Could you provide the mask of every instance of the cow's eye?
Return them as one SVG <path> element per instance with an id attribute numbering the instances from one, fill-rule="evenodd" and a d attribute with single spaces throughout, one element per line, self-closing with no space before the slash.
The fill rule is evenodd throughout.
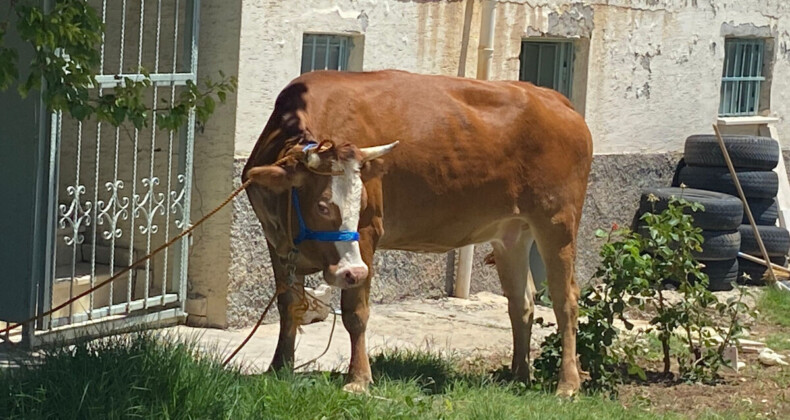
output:
<path id="1" fill-rule="evenodd" d="M 330 210 L 328 206 L 325 202 L 321 201 L 317 204 L 319 214 L 326 216 L 330 216 Z"/>

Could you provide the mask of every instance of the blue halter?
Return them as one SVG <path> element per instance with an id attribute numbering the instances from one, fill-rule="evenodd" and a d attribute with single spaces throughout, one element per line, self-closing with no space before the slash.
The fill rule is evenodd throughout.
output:
<path id="1" fill-rule="evenodd" d="M 348 242 L 359 241 L 359 233 L 355 231 L 314 231 L 306 227 L 302 214 L 296 189 L 294 187 L 291 194 L 295 213 L 296 213 L 299 226 L 299 232 L 297 236 L 294 240 L 294 245 L 298 245 L 305 240 L 309 240 L 325 242 Z"/>
<path id="2" fill-rule="evenodd" d="M 359 233 L 355 231 L 314 231 L 307 228 L 301 212 L 300 204 L 296 188 L 292 188 L 291 193 L 294 211 L 296 212 L 299 228 L 299 233 L 293 242 L 295 246 L 306 240 L 326 242 L 348 242 L 359 241 Z M 312 142 L 304 147 L 303 152 L 312 149 L 319 145 Z"/>

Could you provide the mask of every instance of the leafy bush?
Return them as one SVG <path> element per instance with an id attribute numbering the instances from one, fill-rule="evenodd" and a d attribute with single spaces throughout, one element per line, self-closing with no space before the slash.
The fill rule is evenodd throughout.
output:
<path id="1" fill-rule="evenodd" d="M 608 232 L 599 230 L 596 235 L 606 240 L 600 252 L 602 261 L 595 274 L 596 285 L 583 291 L 579 303 L 582 320 L 579 324 L 577 339 L 577 351 L 582 369 L 591 377 L 582 384 L 587 391 L 615 394 L 626 373 L 645 379 L 644 369 L 637 364 L 638 344 L 619 342 L 615 320 L 621 320 L 628 331 L 634 327 L 623 315 L 629 309 L 649 310 L 655 314 L 648 324 L 661 342 L 664 374 L 669 374 L 671 358 L 670 339 L 676 335 L 690 357 L 678 357 L 681 379 L 688 381 L 713 381 L 724 362 L 723 351 L 741 330 L 739 315 L 748 309 L 742 299 L 746 291 L 741 287 L 739 297 L 721 303 L 707 288 L 709 279 L 702 271 L 703 266 L 695 260 L 693 253 L 700 251 L 703 240 L 700 229 L 694 226 L 692 213 L 703 209 L 701 205 L 673 197 L 664 212 L 643 214 L 636 232 L 613 225 Z M 560 335 L 556 332 L 545 339 L 541 355 L 534 361 L 535 377 L 546 388 L 554 388 L 560 364 Z M 682 298 L 669 301 L 663 287 L 666 282 L 676 284 Z M 650 197 L 652 202 L 658 201 L 656 197 Z M 720 342 L 716 341 L 717 336 L 724 339 Z M 717 324 L 715 319 L 725 319 Z"/>
<path id="2" fill-rule="evenodd" d="M 199 86 L 190 80 L 171 104 L 165 99 L 153 109 L 144 103 L 144 92 L 153 84 L 145 68 L 130 69 L 144 76 L 136 81 L 126 76 L 117 87 L 103 91 L 94 89 L 101 62 L 100 50 L 106 25 L 96 9 L 83 0 L 55 0 L 47 11 L 31 2 L 13 0 L 8 7 L 9 14 L 15 15 L 13 28 L 22 40 L 29 44 L 34 53 L 30 63 L 18 63 L 19 55 L 17 50 L 4 45 L 4 37 L 12 28 L 10 20 L 0 20 L 0 93 L 19 81 L 18 92 L 24 99 L 32 91 L 41 91 L 43 100 L 49 111 L 63 111 L 81 122 L 92 117 L 118 127 L 127 121 L 137 128 L 146 127 L 154 114 L 157 129 L 176 130 L 187 123 L 191 108 L 195 110 L 196 122 L 203 126 L 214 112 L 217 102 L 225 103 L 228 94 L 236 91 L 237 78 L 227 77 L 220 71 L 220 81 L 204 80 Z M 21 80 L 18 64 L 28 70 L 25 78 Z"/>

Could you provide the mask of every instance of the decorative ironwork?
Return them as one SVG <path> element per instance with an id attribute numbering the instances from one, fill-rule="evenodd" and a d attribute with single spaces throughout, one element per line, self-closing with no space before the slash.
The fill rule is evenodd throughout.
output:
<path id="1" fill-rule="evenodd" d="M 140 195 L 136 194 L 133 198 L 133 217 L 138 218 L 143 214 L 142 218 L 146 223 L 138 227 L 142 234 L 156 234 L 158 231 L 158 225 L 154 224 L 153 220 L 156 214 L 165 215 L 165 193 L 155 193 L 154 189 L 160 182 L 157 176 L 151 178 L 143 178 L 141 182 L 144 188 L 148 189 L 142 199 Z"/>
<path id="2" fill-rule="evenodd" d="M 67 194 L 72 197 L 70 205 L 62 204 L 59 207 L 59 215 L 60 213 L 59 226 L 62 229 L 66 229 L 68 225 L 72 230 L 72 237 L 64 236 L 65 243 L 69 246 L 80 244 L 84 241 L 84 236 L 79 231 L 83 224 L 86 226 L 90 225 L 91 221 L 90 213 L 92 209 L 92 203 L 89 201 L 83 204 L 79 199 L 86 191 L 85 185 L 75 185 L 66 187 Z"/>
<path id="3" fill-rule="evenodd" d="M 111 193 L 110 198 L 107 202 L 101 200 L 97 202 L 98 216 L 97 225 L 103 225 L 106 218 L 110 227 L 106 230 L 102 231 L 102 236 L 106 239 L 118 238 L 122 236 L 122 230 L 118 225 L 119 217 L 126 221 L 128 218 L 128 209 L 130 201 L 128 197 L 119 197 L 119 190 L 123 189 L 124 185 L 123 180 L 116 180 L 113 182 L 107 182 L 105 185 L 106 189 Z"/>
<path id="4" fill-rule="evenodd" d="M 182 229 L 185 227 L 184 206 L 184 202 L 186 194 L 185 181 L 185 175 L 179 173 L 177 177 L 178 181 L 181 186 L 180 191 L 171 191 L 170 193 L 171 197 L 170 212 L 175 215 L 180 215 L 181 217 L 175 219 L 174 223 L 177 228 Z"/>

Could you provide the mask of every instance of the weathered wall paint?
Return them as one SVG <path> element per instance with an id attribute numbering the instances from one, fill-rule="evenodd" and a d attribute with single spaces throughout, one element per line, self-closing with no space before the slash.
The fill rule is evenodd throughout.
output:
<path id="1" fill-rule="evenodd" d="M 790 122 L 785 117 L 790 110 L 790 2 L 779 0 L 744 1 L 732 0 L 613 0 L 607 1 L 511 0 L 498 3 L 493 73 L 494 79 L 516 79 L 518 74 L 520 43 L 525 36 L 543 36 L 582 39 L 578 44 L 573 100 L 585 115 L 595 140 L 595 153 L 649 153 L 681 150 L 684 139 L 691 133 L 708 132 L 717 116 L 721 73 L 724 56 L 724 35 L 749 34 L 774 37 L 775 46 L 770 115 L 780 117 L 779 133 L 789 132 Z M 307 32 L 348 33 L 364 37 L 364 70 L 394 68 L 422 73 L 456 75 L 460 53 L 465 1 L 349 0 L 301 0 L 281 1 L 243 0 L 240 59 L 240 88 L 236 133 L 236 157 L 247 157 L 272 109 L 277 93 L 299 73 L 302 33 Z M 474 78 L 481 7 L 476 3 L 467 57 L 467 76 Z"/>

